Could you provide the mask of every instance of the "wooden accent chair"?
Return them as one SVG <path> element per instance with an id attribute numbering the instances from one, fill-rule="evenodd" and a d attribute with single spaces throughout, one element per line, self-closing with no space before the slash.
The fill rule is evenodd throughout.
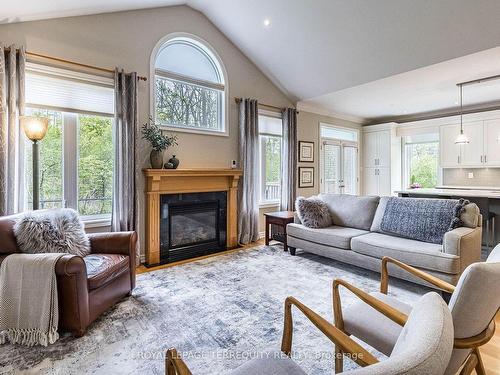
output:
<path id="1" fill-rule="evenodd" d="M 266 353 L 260 357 L 246 363 L 231 372 L 232 375 L 302 375 L 306 374 L 291 358 L 293 326 L 291 309 L 293 305 L 307 317 L 316 327 L 341 349 L 343 353 L 349 353 L 354 361 L 362 367 L 345 373 L 355 375 L 382 374 L 386 375 L 419 374 L 442 374 L 445 369 L 452 352 L 453 338 L 453 329 L 451 315 L 445 303 L 437 293 L 430 292 L 419 299 L 408 318 L 392 354 L 388 359 L 380 362 L 369 352 L 329 322 L 294 298 L 289 296 L 285 301 L 285 315 L 281 351 Z M 165 371 L 167 375 L 192 375 L 189 369 L 175 349 L 169 349 L 166 354 Z"/>
<path id="2" fill-rule="evenodd" d="M 452 295 L 448 305 L 453 318 L 454 328 L 454 349 L 445 374 L 470 374 L 474 368 L 478 375 L 486 374 L 478 348 L 488 342 L 495 333 L 495 317 L 500 307 L 500 244 L 491 253 L 486 262 L 478 262 L 467 267 L 461 276 L 456 287 L 422 271 L 389 257 L 383 258 L 382 264 L 380 292 L 368 294 L 341 280 L 334 280 L 333 285 L 333 301 L 335 326 L 347 334 L 355 336 L 386 355 L 390 355 L 397 342 L 407 318 L 413 307 L 387 295 L 389 279 L 388 265 L 402 269 L 436 287 Z M 342 310 L 339 289 L 340 285 L 347 288 L 365 302 L 370 302 L 370 307 L 360 301 Z M 338 355 L 336 365 L 336 371 L 342 371 L 342 355 Z M 343 348 L 337 347 L 335 353 L 341 353 Z"/>

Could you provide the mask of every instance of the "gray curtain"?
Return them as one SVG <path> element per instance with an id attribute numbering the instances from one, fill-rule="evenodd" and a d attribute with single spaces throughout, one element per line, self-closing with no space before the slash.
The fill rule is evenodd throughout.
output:
<path id="1" fill-rule="evenodd" d="M 282 113 L 283 150 L 282 155 L 281 180 L 281 210 L 286 210 L 293 211 L 296 195 L 297 167 L 297 113 L 295 109 L 291 108 L 285 108 Z"/>
<path id="2" fill-rule="evenodd" d="M 0 45 L 0 216 L 15 213 L 24 209 L 24 175 L 22 171 L 24 164 L 24 139 L 19 127 L 19 116 L 24 115 L 25 95 L 25 51 L 23 47 L 18 50 L 13 46 L 6 50 Z"/>
<path id="3" fill-rule="evenodd" d="M 136 166 L 135 162 L 136 146 L 136 135 L 138 119 L 137 116 L 137 73 L 133 73 L 127 74 L 122 71 L 115 70 L 115 117 L 114 132 L 115 154 L 114 170 L 113 193 L 112 226 L 112 231 L 132 231 L 136 229 L 136 183 L 135 178 Z"/>
<path id="4" fill-rule="evenodd" d="M 259 236 L 258 224 L 259 216 L 259 192 L 258 188 L 259 180 L 259 141 L 258 118 L 258 105 L 257 100 L 251 99 L 243 99 L 239 105 L 239 136 L 240 166 L 243 170 L 243 174 L 239 188 L 238 223 L 238 235 L 239 243 L 244 244 L 257 241 Z"/>

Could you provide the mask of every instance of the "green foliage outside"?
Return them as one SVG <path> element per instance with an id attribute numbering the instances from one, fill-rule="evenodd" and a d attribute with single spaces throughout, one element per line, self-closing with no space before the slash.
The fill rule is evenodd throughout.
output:
<path id="1" fill-rule="evenodd" d="M 155 81 L 156 91 L 156 117 L 159 122 L 163 124 L 174 125 L 179 125 L 196 128 L 219 130 L 219 104 L 222 93 L 217 90 L 167 79 L 157 77 Z"/>
<path id="2" fill-rule="evenodd" d="M 78 137 L 79 143 L 78 172 L 78 211 L 82 215 L 110 214 L 112 207 L 113 159 L 112 119 L 107 117 L 92 116 L 86 115 L 79 115 L 79 133 Z"/>
<path id="3" fill-rule="evenodd" d="M 112 201 L 113 165 L 114 152 L 112 136 L 112 118 L 88 115 L 78 115 L 77 143 L 78 199 L 78 210 L 81 215 L 89 215 L 110 214 Z M 63 149 L 63 116 L 62 112 L 30 109 L 29 115 L 49 117 L 49 126 L 47 134 L 40 144 L 40 196 L 41 208 L 58 208 L 63 207 L 64 196 Z M 26 178 L 29 206 L 32 207 L 32 162 L 31 143 L 26 141 Z"/>
<path id="4" fill-rule="evenodd" d="M 429 143 L 411 144 L 406 145 L 409 159 L 410 184 L 416 183 L 420 184 L 422 188 L 432 188 L 436 186 L 438 181 L 438 160 L 439 144 L 436 142 Z"/>

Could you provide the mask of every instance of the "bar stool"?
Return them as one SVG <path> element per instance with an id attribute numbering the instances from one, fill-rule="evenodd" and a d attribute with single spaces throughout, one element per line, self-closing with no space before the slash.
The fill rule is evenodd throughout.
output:
<path id="1" fill-rule="evenodd" d="M 488 251 L 492 249 L 495 245 L 495 240 L 496 236 L 495 229 L 495 222 L 496 214 L 493 212 L 489 211 L 487 214 L 486 225 L 486 243 L 487 249 Z M 491 232 L 490 229 L 490 225 L 491 227 Z"/>

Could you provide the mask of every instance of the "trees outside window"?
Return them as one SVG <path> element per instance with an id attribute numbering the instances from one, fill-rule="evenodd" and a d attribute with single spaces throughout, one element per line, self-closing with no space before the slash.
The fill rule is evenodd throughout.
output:
<path id="1" fill-rule="evenodd" d="M 112 117 L 56 111 L 46 109 L 28 108 L 27 111 L 29 115 L 49 117 L 49 125 L 47 134 L 40 144 L 40 208 L 54 208 L 69 207 L 79 211 L 83 217 L 103 217 L 111 215 L 114 152 L 112 136 L 113 124 Z M 32 159 L 31 148 L 27 140 L 26 145 L 26 170 L 27 200 L 28 208 L 32 208 Z"/>
<path id="2" fill-rule="evenodd" d="M 261 168 L 260 173 L 260 204 L 279 203 L 281 195 L 281 166 L 282 144 L 282 119 L 277 117 L 262 115 L 259 115 L 259 123 L 260 163 Z"/>
<path id="3" fill-rule="evenodd" d="M 166 39 L 154 52 L 154 87 L 153 91 L 155 122 L 178 131 L 198 132 L 208 134 L 227 134 L 225 110 L 227 98 L 223 66 L 215 52 L 205 43 L 193 37 L 185 36 L 179 36 Z"/>
<path id="4" fill-rule="evenodd" d="M 439 143 L 437 140 L 418 142 L 418 140 L 410 143 L 405 143 L 405 182 L 407 186 L 419 186 L 425 188 L 434 188 L 438 183 L 439 157 Z"/>

